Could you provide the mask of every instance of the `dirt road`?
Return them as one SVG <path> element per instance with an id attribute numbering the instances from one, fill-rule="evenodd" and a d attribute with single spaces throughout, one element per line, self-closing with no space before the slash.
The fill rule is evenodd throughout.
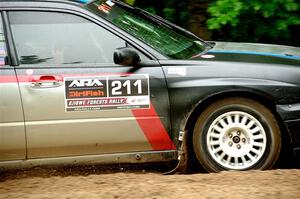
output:
<path id="1" fill-rule="evenodd" d="M 161 173 L 144 171 L 144 172 L 123 171 L 121 172 L 94 172 L 90 170 L 87 172 L 61 171 L 45 169 L 33 169 L 33 170 L 8 173 L 3 173 L 0 176 L 0 198 L 59 198 L 90 198 L 147 198 L 151 199 L 170 198 L 181 198 L 185 199 L 194 198 L 282 198 L 300 198 L 300 169 L 281 170 L 238 172 L 226 172 L 207 174 L 203 173 L 193 174 L 162 175 Z"/>

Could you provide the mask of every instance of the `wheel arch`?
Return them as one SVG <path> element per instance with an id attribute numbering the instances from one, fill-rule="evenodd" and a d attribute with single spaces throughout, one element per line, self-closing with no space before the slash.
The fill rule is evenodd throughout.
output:
<path id="1" fill-rule="evenodd" d="M 198 117 L 204 109 L 213 103 L 222 99 L 227 98 L 236 97 L 240 97 L 254 100 L 262 104 L 268 108 L 276 117 L 276 119 L 280 119 L 278 114 L 276 110 L 276 106 L 274 102 L 272 100 L 270 96 L 256 93 L 257 92 L 243 91 L 238 90 L 236 91 L 227 91 L 219 93 L 214 94 L 207 97 L 200 101 L 199 102 L 193 109 L 188 116 L 185 124 L 185 128 L 186 130 L 190 130 L 191 125 L 195 124 L 196 121 Z"/>
<path id="2" fill-rule="evenodd" d="M 192 146 L 192 140 L 194 127 L 197 120 L 203 110 L 213 103 L 220 100 L 225 98 L 240 97 L 244 98 L 251 99 L 260 103 L 270 110 L 275 117 L 278 123 L 281 132 L 282 146 L 281 153 L 285 153 L 289 152 L 292 141 L 292 137 L 286 127 L 283 121 L 276 110 L 276 105 L 270 96 L 266 95 L 256 92 L 247 91 L 243 91 L 237 90 L 239 91 L 227 91 L 209 96 L 199 102 L 193 109 L 188 116 L 183 127 L 187 133 L 186 139 L 187 137 L 186 143 L 188 147 L 188 159 L 192 159 L 193 162 L 195 158 L 194 152 L 192 148 L 188 146 Z M 283 154 L 279 156 L 281 157 L 287 154 Z M 278 159 L 285 159 L 284 157 Z"/>

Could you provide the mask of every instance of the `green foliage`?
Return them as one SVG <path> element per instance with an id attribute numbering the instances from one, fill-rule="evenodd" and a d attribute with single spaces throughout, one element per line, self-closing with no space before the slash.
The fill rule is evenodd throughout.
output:
<path id="1" fill-rule="evenodd" d="M 280 40 L 288 41 L 282 43 L 292 43 L 293 39 L 300 43 L 299 38 L 291 38 L 297 29 L 299 31 L 300 19 L 299 13 L 300 9 L 297 0 L 267 0 L 269 1 L 257 0 L 246 1 L 240 0 L 217 0 L 209 5 L 208 11 L 212 17 L 207 22 L 208 28 L 217 32 L 220 37 L 227 37 L 227 39 L 238 41 L 265 42 L 277 42 Z"/>
<path id="2" fill-rule="evenodd" d="M 143 10 L 145 10 L 150 13 L 155 14 L 156 14 L 156 10 L 155 7 L 148 7 Z"/>
<path id="3" fill-rule="evenodd" d="M 135 1 L 136 0 L 125 0 L 126 3 L 132 5 L 134 5 Z"/>
<path id="4" fill-rule="evenodd" d="M 232 26 L 236 26 L 239 21 L 239 16 L 240 14 L 243 10 L 243 3 L 242 3 L 238 0 L 220 0 L 214 3 L 213 5 L 208 8 L 209 14 L 210 12 L 213 17 L 212 18 L 208 20 L 208 25 L 210 29 L 219 29 L 223 26 L 227 24 L 231 24 Z"/>
<path id="5" fill-rule="evenodd" d="M 176 12 L 176 10 L 172 8 L 167 7 L 163 9 L 164 16 L 167 20 L 174 21 Z"/>

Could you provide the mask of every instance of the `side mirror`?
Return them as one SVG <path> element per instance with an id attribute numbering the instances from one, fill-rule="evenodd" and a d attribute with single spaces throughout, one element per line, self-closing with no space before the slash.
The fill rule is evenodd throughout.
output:
<path id="1" fill-rule="evenodd" d="M 122 47 L 124 48 L 119 48 L 115 50 L 114 55 L 114 63 L 117 64 L 127 66 L 136 66 L 141 60 L 137 52 L 137 51 L 130 47 Z"/>

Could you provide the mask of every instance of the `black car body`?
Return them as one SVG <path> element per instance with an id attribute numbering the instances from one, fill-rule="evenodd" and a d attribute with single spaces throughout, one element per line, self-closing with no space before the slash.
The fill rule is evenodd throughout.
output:
<path id="1" fill-rule="evenodd" d="M 295 47 L 261 44 L 205 42 L 188 32 L 158 17 L 118 1 L 94 1 L 86 5 L 67 1 L 0 1 L 0 9 L 2 20 L 2 44 L 0 74 L 0 108 L 1 112 L 0 125 L 1 146 L 0 155 L 0 166 L 5 168 L 10 167 L 22 167 L 30 165 L 85 163 L 128 163 L 170 161 L 179 158 L 181 163 L 194 154 L 207 171 L 261 169 L 267 169 L 272 167 L 278 159 L 283 143 L 293 148 L 296 153 L 300 148 L 300 49 Z M 59 46 L 63 46 L 63 50 L 55 50 Z M 59 21 L 63 21 L 58 25 L 53 27 Z M 62 54 L 64 61 L 59 60 Z"/>

